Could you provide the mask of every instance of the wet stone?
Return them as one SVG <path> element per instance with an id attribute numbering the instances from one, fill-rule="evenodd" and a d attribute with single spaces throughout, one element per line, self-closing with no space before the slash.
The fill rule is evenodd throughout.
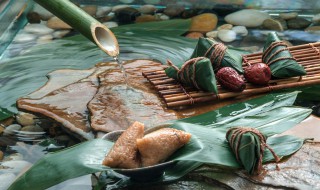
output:
<path id="1" fill-rule="evenodd" d="M 206 37 L 211 38 L 216 38 L 218 34 L 218 31 L 211 31 L 206 33 Z"/>
<path id="2" fill-rule="evenodd" d="M 178 16 L 185 10 L 184 6 L 175 4 L 169 4 L 164 10 L 164 14 L 168 15 L 170 17 L 174 17 Z"/>
<path id="3" fill-rule="evenodd" d="M 244 26 L 235 26 L 231 29 L 236 32 L 237 35 L 242 36 L 247 36 L 248 35 L 248 31 L 246 27 Z"/>
<path id="4" fill-rule="evenodd" d="M 153 5 L 144 5 L 140 7 L 139 10 L 142 14 L 153 14 L 156 10 L 157 8 Z"/>
<path id="5" fill-rule="evenodd" d="M 187 38 L 195 39 L 199 39 L 200 37 L 204 37 L 204 35 L 202 33 L 198 32 L 191 32 L 186 35 Z"/>
<path id="6" fill-rule="evenodd" d="M 72 27 L 57 17 L 53 17 L 51 18 L 47 21 L 47 25 L 49 28 L 56 29 L 72 29 Z"/>
<path id="7" fill-rule="evenodd" d="M 29 125 L 24 127 L 23 128 L 22 126 L 21 131 L 30 132 L 44 132 L 44 131 L 40 126 L 36 125 Z"/>
<path id="8" fill-rule="evenodd" d="M 281 31 L 285 30 L 284 29 L 280 22 L 274 19 L 266 19 L 263 23 L 263 25 L 262 23 L 263 28 L 270 30 Z"/>
<path id="9" fill-rule="evenodd" d="M 140 15 L 142 16 L 138 16 L 135 21 L 136 23 L 149 22 L 158 21 L 157 17 L 156 17 L 152 15 Z"/>
<path id="10" fill-rule="evenodd" d="M 16 141 L 11 138 L 4 136 L 0 136 L 0 146 L 4 147 L 8 146 L 12 146 L 16 144 Z"/>
<path id="11" fill-rule="evenodd" d="M 304 18 L 298 17 L 293 19 L 287 20 L 287 25 L 289 29 L 303 29 L 309 26 L 311 23 L 310 21 Z"/>
<path id="12" fill-rule="evenodd" d="M 99 6 L 97 9 L 96 16 L 98 17 L 102 17 L 108 15 L 112 10 L 112 8 L 108 6 Z"/>
<path id="13" fill-rule="evenodd" d="M 2 134 L 5 129 L 5 128 L 0 125 L 0 136 Z"/>
<path id="14" fill-rule="evenodd" d="M 32 114 L 23 112 L 18 112 L 18 114 L 16 116 L 16 120 L 20 125 L 24 126 L 29 125 L 33 125 L 35 124 L 35 120 L 36 116 Z"/>
<path id="15" fill-rule="evenodd" d="M 298 15 L 298 13 L 296 12 L 291 12 L 287 13 L 281 13 L 280 12 L 279 17 L 285 20 L 293 19 L 297 17 Z"/>
<path id="16" fill-rule="evenodd" d="M 209 13 L 206 13 L 199 15 L 192 18 L 192 22 L 189 31 L 192 32 L 201 32 L 205 33 L 211 31 L 216 28 L 218 20 L 217 16 L 215 14 Z"/>
<path id="17" fill-rule="evenodd" d="M 118 9 L 120 10 L 115 11 L 115 15 L 117 19 L 119 22 L 124 24 L 127 23 L 131 23 L 136 20 L 137 17 L 141 15 L 141 14 L 138 10 L 131 7 L 127 7 L 129 8 Z"/>
<path id="18" fill-rule="evenodd" d="M 224 24 L 220 26 L 216 29 L 219 30 L 230 30 L 234 27 L 233 26 L 232 24 Z"/>
<path id="19" fill-rule="evenodd" d="M 4 153 L 0 150 L 0 163 L 2 161 L 4 157 Z"/>
<path id="20" fill-rule="evenodd" d="M 40 23 L 41 22 L 41 18 L 39 14 L 35 12 L 29 12 L 27 15 L 27 19 L 29 23 Z"/>
<path id="21" fill-rule="evenodd" d="M 311 33 L 320 34 L 320 26 L 311 26 L 307 28 L 306 27 L 305 31 Z"/>
<path id="22" fill-rule="evenodd" d="M 92 16 L 95 16 L 97 11 L 97 6 L 95 5 L 87 5 L 80 8 L 85 11 L 87 13 Z"/>

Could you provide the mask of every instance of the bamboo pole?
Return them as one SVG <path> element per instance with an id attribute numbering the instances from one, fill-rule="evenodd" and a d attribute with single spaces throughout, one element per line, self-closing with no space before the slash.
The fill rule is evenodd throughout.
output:
<path id="1" fill-rule="evenodd" d="M 84 11 L 68 0 L 34 0 L 39 4 L 52 13 L 71 26 L 97 45 L 101 49 L 110 56 L 114 57 L 118 56 L 119 52 L 119 46 L 116 38 L 112 32 L 104 25 L 92 17 Z"/>

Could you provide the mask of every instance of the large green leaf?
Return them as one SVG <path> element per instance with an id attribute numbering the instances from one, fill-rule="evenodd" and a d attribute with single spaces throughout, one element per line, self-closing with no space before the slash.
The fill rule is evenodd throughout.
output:
<path id="1" fill-rule="evenodd" d="M 211 113 L 221 113 L 218 117 L 221 124 L 226 119 L 225 125 L 215 126 L 194 124 L 194 119 L 189 119 L 179 121 L 173 123 L 172 127 L 190 132 L 192 135 L 191 141 L 185 146 L 175 153 L 170 159 L 179 161 L 177 165 L 166 172 L 163 178 L 155 182 L 166 182 L 178 179 L 198 166 L 203 163 L 239 168 L 239 164 L 235 159 L 225 139 L 225 134 L 229 127 L 248 125 L 251 127 L 256 127 L 264 133 L 271 134 L 276 134 L 288 129 L 300 122 L 312 112 L 308 109 L 297 107 L 287 107 L 293 103 L 297 93 L 289 93 L 285 94 L 276 94 L 272 96 L 268 96 L 269 100 L 265 100 L 265 96 L 250 101 L 221 108 Z M 37 162 L 34 166 L 21 176 L 17 180 L 9 189 L 44 189 L 65 180 L 87 174 L 94 173 L 100 171 L 107 171 L 111 169 L 101 165 L 102 160 L 112 145 L 111 142 L 99 139 L 88 141 L 70 148 L 55 153 L 49 154 Z M 282 137 L 271 137 L 267 140 L 269 144 L 279 156 L 287 156 L 298 150 L 303 145 L 303 139 L 290 136 Z M 118 175 L 119 181 L 109 187 L 122 187 L 135 183 L 126 177 L 122 177 Z M 230 120 L 230 114 L 234 109 L 238 110 L 251 103 L 252 109 L 243 110 L 243 113 L 237 115 L 236 119 Z M 206 123 L 215 123 L 216 117 L 206 117 Z M 265 162 L 273 159 L 267 150 L 264 159 Z M 275 102 L 282 100 L 282 106 L 277 106 Z M 272 123 L 277 127 L 269 127 Z M 290 109 L 290 114 L 287 113 Z M 204 117 L 198 116 L 203 119 Z"/>

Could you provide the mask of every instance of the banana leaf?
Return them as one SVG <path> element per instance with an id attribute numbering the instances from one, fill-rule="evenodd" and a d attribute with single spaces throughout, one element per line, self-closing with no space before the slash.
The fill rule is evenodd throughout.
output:
<path id="1" fill-rule="evenodd" d="M 272 76 L 278 78 L 285 78 L 299 76 L 306 75 L 306 71 L 304 70 L 303 66 L 293 59 L 292 60 L 293 57 L 289 50 L 279 51 L 286 48 L 286 46 L 282 45 L 274 47 L 270 52 L 268 49 L 270 46 L 276 42 L 281 42 L 275 31 L 268 34 L 268 35 L 263 51 L 262 61 L 267 64 L 268 64 L 272 73 Z M 285 59 L 276 60 L 280 58 L 287 58 Z M 274 52 L 275 54 L 273 57 Z"/>
<path id="2" fill-rule="evenodd" d="M 165 69 L 165 71 L 168 77 L 173 78 L 177 80 L 186 85 L 194 87 L 200 90 L 211 92 L 218 93 L 216 80 L 214 72 L 211 63 L 209 59 L 204 57 L 200 58 L 201 57 L 197 58 L 191 59 L 184 64 L 179 67 L 173 65 Z M 185 64 L 189 64 L 188 66 Z M 181 72 L 181 74 L 178 73 Z"/>
<path id="3" fill-rule="evenodd" d="M 242 168 L 235 158 L 225 139 L 226 132 L 230 127 L 241 126 L 250 126 L 258 129 L 267 136 L 280 133 L 294 126 L 303 120 L 310 114 L 311 110 L 309 109 L 297 107 L 290 107 L 298 93 L 294 93 L 274 94 L 265 100 L 264 97 L 231 106 L 224 107 L 214 111 L 220 113 L 218 122 L 227 124 L 213 127 L 209 125 L 191 124 L 195 122 L 191 118 L 189 123 L 188 119 L 172 122 L 171 127 L 190 132 L 192 135 L 191 141 L 168 159 L 171 160 L 177 160 L 177 164 L 172 168 L 165 172 L 165 176 L 151 183 L 140 183 L 130 180 L 130 178 L 120 175 L 110 175 L 106 177 L 113 177 L 112 184 L 107 184 L 109 189 L 117 188 L 135 184 L 144 185 L 154 185 L 160 183 L 169 182 L 180 178 L 203 163 L 235 168 Z M 102 139 L 95 139 L 57 152 L 48 154 L 32 166 L 27 172 L 22 175 L 13 183 L 9 189 L 44 189 L 63 181 L 80 176 L 101 171 L 110 171 L 106 173 L 112 173 L 111 169 L 102 165 L 101 163 L 105 155 L 109 150 L 113 143 Z M 273 137 L 268 138 L 267 143 L 271 146 L 278 156 L 282 157 L 290 155 L 300 149 L 305 140 L 291 136 L 287 136 Z M 272 154 L 265 150 L 263 161 L 266 162 L 273 160 Z M 243 112 L 238 114 L 236 119 L 230 119 L 234 114 L 232 108 L 237 108 Z M 207 117 L 205 122 L 214 125 L 216 118 L 212 117 Z M 242 108 L 250 105 L 251 108 L 244 110 Z M 275 103 L 279 101 L 280 107 Z M 197 118 L 204 118 L 200 116 Z"/>
<path id="4" fill-rule="evenodd" d="M 223 58 L 220 65 L 218 65 L 218 61 L 217 59 L 211 60 L 212 66 L 213 64 L 213 69 L 216 70 L 222 67 L 231 67 L 236 70 L 239 74 L 243 74 L 242 61 L 242 57 L 239 50 L 236 50 L 228 48 L 226 50 Z M 200 57 L 204 56 L 210 58 L 212 52 L 216 50 L 214 46 L 207 54 L 205 53 L 214 45 L 218 43 L 218 42 L 208 38 L 200 38 L 191 56 L 191 58 Z"/>

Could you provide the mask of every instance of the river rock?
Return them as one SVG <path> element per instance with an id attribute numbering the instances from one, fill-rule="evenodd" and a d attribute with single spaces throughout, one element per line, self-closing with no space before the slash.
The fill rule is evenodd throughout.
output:
<path id="1" fill-rule="evenodd" d="M 3 160 L 4 154 L 0 149 L 0 162 Z"/>
<path id="2" fill-rule="evenodd" d="M 161 20 L 169 20 L 170 18 L 170 17 L 162 13 L 157 13 L 156 16 L 158 18 Z"/>
<path id="3" fill-rule="evenodd" d="M 178 16 L 185 10 L 184 6 L 176 4 L 169 4 L 169 6 L 168 4 L 166 8 L 165 8 L 163 13 L 170 17 L 174 17 Z"/>
<path id="4" fill-rule="evenodd" d="M 116 12 L 122 9 L 128 8 L 132 7 L 129 5 L 117 5 L 113 7 L 112 8 L 112 12 Z"/>
<path id="5" fill-rule="evenodd" d="M 116 22 L 111 21 L 109 22 L 104 22 L 103 24 L 109 28 L 118 27 L 118 23 Z"/>
<path id="6" fill-rule="evenodd" d="M 18 112 L 18 114 L 16 116 L 16 120 L 19 124 L 23 126 L 30 125 L 34 125 L 36 121 L 35 120 L 36 116 L 32 114 L 23 112 Z"/>
<path id="7" fill-rule="evenodd" d="M 47 25 L 49 28 L 56 29 L 72 29 L 72 27 L 60 19 L 61 18 L 55 17 L 53 17 L 47 21 Z"/>
<path id="8" fill-rule="evenodd" d="M 244 26 L 235 26 L 231 29 L 236 32 L 237 35 L 242 36 L 247 36 L 248 35 L 248 31 L 246 27 Z"/>
<path id="9" fill-rule="evenodd" d="M 22 171 L 25 171 L 26 169 L 31 167 L 32 165 L 32 164 L 26 161 L 20 160 L 16 160 L 18 161 L 6 161 L 1 163 L 1 165 L 5 167 L 6 168 L 1 171 L 4 171 L 6 173 L 13 173 L 17 175 L 18 174 Z"/>
<path id="10" fill-rule="evenodd" d="M 80 8 L 85 11 L 87 13 L 92 16 L 96 16 L 97 8 L 97 6 L 95 5 L 87 5 Z"/>
<path id="11" fill-rule="evenodd" d="M 264 20 L 263 24 L 262 25 L 264 29 L 279 31 L 283 31 L 284 29 L 280 22 L 274 19 L 270 19 L 272 18 Z"/>
<path id="12" fill-rule="evenodd" d="M 218 35 L 218 31 L 211 31 L 206 33 L 206 37 L 211 38 L 216 38 Z"/>
<path id="13" fill-rule="evenodd" d="M 315 15 L 314 15 L 312 19 L 312 22 L 315 24 L 319 24 L 320 22 L 320 13 Z"/>
<path id="14" fill-rule="evenodd" d="M 216 15 L 211 13 L 206 13 L 199 15 L 192 18 L 192 22 L 189 31 L 192 32 L 201 32 L 205 33 L 211 31 L 215 29 L 217 25 L 218 19 Z"/>
<path id="15" fill-rule="evenodd" d="M 37 36 L 33 34 L 25 33 L 21 33 L 17 34 L 13 41 L 15 43 L 25 43 L 33 41 L 37 38 Z"/>
<path id="16" fill-rule="evenodd" d="M 144 0 L 145 3 L 150 4 L 156 4 L 160 3 L 161 0 Z"/>
<path id="17" fill-rule="evenodd" d="M 257 27 L 262 25 L 263 21 L 271 17 L 270 16 L 270 15 L 266 13 L 257 10 L 249 9 L 244 9 L 230 14 L 225 17 L 225 21 L 230 24 L 243 26 L 250 27 Z"/>
<path id="18" fill-rule="evenodd" d="M 24 27 L 24 31 L 30 33 L 38 35 L 44 35 L 53 33 L 54 31 L 53 29 L 49 28 L 46 26 L 42 24 L 29 24 Z"/>
<path id="19" fill-rule="evenodd" d="M 224 24 L 220 26 L 216 29 L 219 30 L 230 30 L 234 27 L 233 26 L 232 24 Z"/>
<path id="20" fill-rule="evenodd" d="M 108 15 L 112 10 L 112 8 L 108 6 L 100 6 L 97 8 L 96 15 L 98 17 L 102 17 Z"/>
<path id="21" fill-rule="evenodd" d="M 115 15 L 119 23 L 122 23 L 127 24 L 132 22 L 135 21 L 136 18 L 142 14 L 136 9 L 131 7 L 127 7 L 129 8 L 118 9 L 120 10 L 115 11 Z"/>
<path id="22" fill-rule="evenodd" d="M 279 17 L 285 20 L 293 19 L 297 17 L 298 15 L 298 13 L 296 12 L 291 12 L 287 13 L 281 13 L 280 12 Z"/>
<path id="23" fill-rule="evenodd" d="M 26 126 L 22 127 L 20 131 L 33 132 L 44 132 L 44 131 L 40 126 L 36 125 L 28 125 L 30 126 Z"/>
<path id="24" fill-rule="evenodd" d="M 12 173 L 2 173 L 4 174 L 0 174 L 0 182 L 1 180 L 0 186 L 0 190 L 7 190 L 11 184 L 15 181 L 16 177 L 16 175 Z"/>
<path id="25" fill-rule="evenodd" d="M 232 30 L 219 30 L 218 33 L 218 37 L 221 41 L 226 42 L 231 42 L 235 40 L 236 38 L 236 32 Z"/>
<path id="26" fill-rule="evenodd" d="M 50 19 L 50 18 L 54 16 L 53 14 L 38 4 L 35 4 L 33 10 L 33 12 L 35 12 L 39 14 L 41 19 L 42 20 L 46 21 Z"/>
<path id="27" fill-rule="evenodd" d="M 158 21 L 157 17 L 153 15 L 140 15 L 142 16 L 138 16 L 135 21 L 136 23 L 149 22 Z"/>
<path id="28" fill-rule="evenodd" d="M 195 39 L 199 39 L 200 37 L 204 37 L 204 35 L 202 33 L 198 32 L 191 32 L 186 35 L 187 38 Z"/>
<path id="29" fill-rule="evenodd" d="M 58 30 L 56 31 L 51 35 L 55 38 L 61 38 L 68 34 L 70 31 L 71 30 Z"/>
<path id="30" fill-rule="evenodd" d="M 40 23 L 41 22 L 41 18 L 39 14 L 35 12 L 29 12 L 26 17 L 27 17 L 28 22 L 31 23 Z"/>
<path id="31" fill-rule="evenodd" d="M 3 132 L 3 135 L 10 135 L 14 134 L 15 131 L 19 131 L 21 129 L 21 125 L 17 124 L 13 124 L 8 126 L 7 126 Z"/>
<path id="32" fill-rule="evenodd" d="M 133 0 L 119 0 L 121 3 L 130 4 L 131 3 L 135 1 Z"/>
<path id="33" fill-rule="evenodd" d="M 309 26 L 309 27 L 305 29 L 305 31 L 311 33 L 320 34 L 320 26 Z"/>
<path id="34" fill-rule="evenodd" d="M 5 128 L 4 127 L 0 125 L 0 135 L 4 132 Z"/>
<path id="35" fill-rule="evenodd" d="M 152 5 L 148 4 L 150 5 L 145 5 L 141 6 L 138 10 L 143 14 L 153 14 L 156 10 L 157 8 L 153 5 Z"/>
<path id="36" fill-rule="evenodd" d="M 287 25 L 289 29 L 303 29 L 309 26 L 311 23 L 310 21 L 304 18 L 298 17 L 293 19 L 287 20 Z"/>

